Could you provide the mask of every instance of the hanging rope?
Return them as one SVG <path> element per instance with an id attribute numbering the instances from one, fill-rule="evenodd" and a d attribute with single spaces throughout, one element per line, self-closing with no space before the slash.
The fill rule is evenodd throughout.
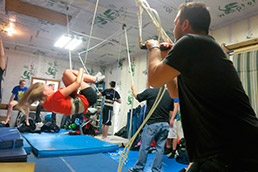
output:
<path id="1" fill-rule="evenodd" d="M 85 71 L 88 75 L 90 75 L 84 63 L 83 62 L 82 58 L 81 57 L 79 53 L 78 56 L 82 64 Z M 97 92 L 98 94 L 100 92 L 98 88 L 97 88 L 95 84 L 93 84 L 93 86 Z"/>
<path id="2" fill-rule="evenodd" d="M 86 49 L 86 50 L 79 53 L 79 55 L 84 54 L 82 53 L 86 53 L 92 50 L 93 49 L 94 49 L 100 45 L 107 41 L 115 35 L 119 33 L 121 33 L 121 31 L 118 31 L 116 32 L 104 40 L 103 40 L 99 43 L 90 48 Z"/>
<path id="3" fill-rule="evenodd" d="M 121 155 L 119 160 L 119 164 L 117 172 L 121 172 L 122 170 L 123 165 L 126 159 L 130 149 L 135 139 L 141 130 L 152 114 L 158 105 L 162 98 L 166 90 L 166 88 L 163 89 L 163 92 L 162 89 L 163 88 L 160 88 L 156 99 L 153 105 L 148 114 L 144 120 L 141 125 L 138 129 L 134 135 L 129 141 L 123 150 L 122 154 Z M 161 90 L 162 92 L 161 94 Z M 126 150 L 126 154 L 125 152 Z"/>
<path id="4" fill-rule="evenodd" d="M 133 76 L 133 72 L 131 66 L 130 56 L 129 49 L 127 34 L 127 29 L 125 24 L 123 24 L 122 29 L 124 30 L 125 36 L 126 46 L 127 50 L 128 64 L 130 72 L 132 86 L 134 83 Z M 129 138 L 131 138 L 132 123 L 133 111 L 133 97 L 132 99 L 131 108 L 130 119 L 129 134 Z"/>
<path id="5" fill-rule="evenodd" d="M 68 15 L 68 12 L 70 4 L 66 7 L 66 15 L 67 29 L 67 33 L 69 36 L 70 32 L 69 21 Z M 70 70 L 72 70 L 72 63 L 71 50 L 70 49 L 68 50 L 69 56 L 69 62 Z"/>
<path id="6" fill-rule="evenodd" d="M 126 26 L 127 25 L 123 24 L 123 29 L 125 34 L 125 38 L 127 51 L 128 63 L 131 76 L 131 81 L 133 85 L 134 83 L 133 76 L 133 72 L 132 71 L 130 58 L 129 47 L 128 43 L 127 32 Z"/>
<path id="7" fill-rule="evenodd" d="M 84 73 L 83 69 L 78 69 L 81 70 L 80 77 L 79 75 L 80 79 L 80 86 L 77 91 L 77 94 L 79 94 L 81 90 L 82 80 L 83 82 L 83 74 L 84 76 L 83 72 Z"/>
<path id="8" fill-rule="evenodd" d="M 151 19 L 154 25 L 159 32 L 158 42 L 159 41 L 160 43 L 160 36 L 165 42 L 172 43 L 171 39 L 168 36 L 162 28 L 159 16 L 156 10 L 151 8 L 150 7 L 146 0 L 136 0 L 136 2 L 138 5 L 138 16 L 139 36 L 139 47 L 142 49 L 146 49 L 146 47 L 142 42 L 142 9 L 144 9 L 147 13 Z M 143 122 L 134 135 L 129 141 L 123 150 L 123 151 L 120 157 L 119 164 L 117 172 L 121 172 L 124 162 L 126 159 L 129 151 L 135 139 L 141 130 L 152 114 L 158 105 L 162 98 L 166 90 L 165 86 L 163 90 L 160 88 L 156 99 L 151 109 Z M 164 50 L 168 48 L 165 47 L 162 47 L 160 48 Z M 126 154 L 125 152 L 126 150 Z"/>
<path id="9" fill-rule="evenodd" d="M 90 43 L 91 38 L 94 24 L 97 10 L 98 6 L 99 0 L 97 0 L 96 4 L 93 18 L 91 26 L 91 28 L 89 36 L 86 50 L 88 50 L 89 49 Z M 85 55 L 84 64 L 86 65 L 87 58 L 88 54 L 88 51 L 87 51 Z"/>
<path id="10" fill-rule="evenodd" d="M 150 18 L 152 22 L 158 31 L 159 32 L 158 39 L 159 43 L 161 37 L 165 42 L 172 43 L 173 43 L 172 41 L 161 26 L 160 18 L 159 17 L 158 13 L 155 9 L 151 8 L 146 0 L 136 0 L 136 4 L 138 5 L 138 18 L 139 36 L 139 47 L 142 49 L 146 49 L 146 47 L 142 42 L 142 13 L 143 9 L 144 9 Z M 165 47 L 161 47 L 161 49 L 166 49 Z"/>

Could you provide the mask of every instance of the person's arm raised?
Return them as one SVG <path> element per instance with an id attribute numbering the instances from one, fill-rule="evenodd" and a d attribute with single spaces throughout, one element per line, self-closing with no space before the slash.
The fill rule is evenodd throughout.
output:
<path id="1" fill-rule="evenodd" d="M 180 72 L 166 64 L 161 61 L 160 62 L 161 57 L 161 50 L 158 48 L 153 48 L 149 51 L 149 55 L 148 74 L 148 81 L 151 86 L 159 88 L 160 87 L 167 83 L 176 77 L 180 74 Z M 153 40 L 149 40 L 145 42 L 145 44 L 147 47 L 148 50 L 151 47 L 157 46 L 158 47 L 160 46 L 158 42 L 158 41 Z M 162 55 L 163 57 L 164 55 L 164 54 Z"/>

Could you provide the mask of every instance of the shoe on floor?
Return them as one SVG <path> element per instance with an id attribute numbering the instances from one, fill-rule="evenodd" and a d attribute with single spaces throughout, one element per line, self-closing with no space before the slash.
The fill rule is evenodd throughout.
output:
<path id="1" fill-rule="evenodd" d="M 184 168 L 179 171 L 180 172 L 186 172 L 186 169 Z"/>
<path id="2" fill-rule="evenodd" d="M 170 153 L 172 148 L 169 148 L 165 147 L 164 152 L 165 156 L 166 155 Z"/>
<path id="3" fill-rule="evenodd" d="M 168 154 L 167 153 L 167 157 L 173 159 L 171 158 L 175 158 L 175 155 L 176 151 L 174 150 Z"/>
<path id="4" fill-rule="evenodd" d="M 104 81 L 105 77 L 105 75 L 103 75 L 100 71 L 96 73 L 98 74 L 95 75 L 96 79 L 96 83 L 98 83 Z"/>

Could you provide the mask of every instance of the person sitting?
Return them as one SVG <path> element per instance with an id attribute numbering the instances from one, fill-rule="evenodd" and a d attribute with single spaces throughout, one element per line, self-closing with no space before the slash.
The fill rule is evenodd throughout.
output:
<path id="1" fill-rule="evenodd" d="M 19 85 L 14 87 L 12 91 L 12 94 L 9 101 L 8 105 L 7 116 L 5 121 L 4 124 L 7 124 L 9 122 L 14 105 L 15 107 L 18 103 L 18 100 L 22 97 L 24 93 L 28 88 L 26 85 L 26 81 L 24 80 L 20 80 L 19 83 Z"/>
<path id="2" fill-rule="evenodd" d="M 29 110 L 32 103 L 36 101 L 40 101 L 43 107 L 50 112 L 61 113 L 66 115 L 70 115 L 80 113 L 86 113 L 89 106 L 92 106 L 97 100 L 97 96 L 96 92 L 92 89 L 88 83 L 94 83 L 102 81 L 105 78 L 103 74 L 100 78 L 100 76 L 94 76 L 88 75 L 84 73 L 82 67 L 78 70 L 70 70 L 68 69 L 64 71 L 62 79 L 63 83 L 67 87 L 58 89 L 56 92 L 50 87 L 46 84 L 42 83 L 34 83 L 24 94 L 21 100 L 19 100 L 18 108 L 26 115 L 26 124 L 29 125 L 28 118 Z M 82 88 L 79 94 L 76 93 L 79 88 Z"/>

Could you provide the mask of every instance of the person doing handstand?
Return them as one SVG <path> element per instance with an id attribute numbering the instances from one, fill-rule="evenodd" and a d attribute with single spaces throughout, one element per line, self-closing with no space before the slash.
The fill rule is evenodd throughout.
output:
<path id="1" fill-rule="evenodd" d="M 96 103 L 97 97 L 96 92 L 92 89 L 88 83 L 94 83 L 99 82 L 105 78 L 105 77 L 94 76 L 88 75 L 84 73 L 82 67 L 78 70 L 70 70 L 68 69 L 64 71 L 62 79 L 63 83 L 67 87 L 58 89 L 56 92 L 50 87 L 46 84 L 42 83 L 35 83 L 25 92 L 23 96 L 19 102 L 18 107 L 26 116 L 26 124 L 29 125 L 28 118 L 30 106 L 34 101 L 40 101 L 43 107 L 47 110 L 51 112 L 57 113 L 61 113 L 66 115 L 70 115 L 80 113 L 86 113 L 89 106 L 90 106 Z M 82 89 L 78 95 L 76 92 L 80 88 Z"/>

